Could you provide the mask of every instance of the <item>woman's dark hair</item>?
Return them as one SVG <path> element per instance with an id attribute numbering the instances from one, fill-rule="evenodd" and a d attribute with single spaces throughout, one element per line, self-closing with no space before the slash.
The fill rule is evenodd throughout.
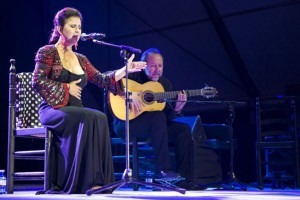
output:
<path id="1" fill-rule="evenodd" d="M 160 51 L 158 50 L 160 49 L 154 48 L 150 48 L 144 52 L 141 57 L 141 61 L 142 61 L 146 62 L 149 55 L 156 54 L 158 54 L 162 56 L 163 57 Z"/>
<path id="2" fill-rule="evenodd" d="M 59 26 L 64 27 L 66 20 L 67 19 L 71 17 L 79 17 L 82 22 L 82 16 L 80 12 L 77 9 L 73 8 L 67 7 L 63 9 L 59 11 L 58 11 L 53 21 L 54 25 L 54 29 L 53 27 L 51 35 L 49 42 L 49 44 L 54 44 L 58 41 L 60 36 L 56 28 L 56 26 Z"/>

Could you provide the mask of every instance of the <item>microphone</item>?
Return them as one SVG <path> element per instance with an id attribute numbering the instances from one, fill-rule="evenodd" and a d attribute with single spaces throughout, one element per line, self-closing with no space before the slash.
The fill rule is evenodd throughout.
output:
<path id="1" fill-rule="evenodd" d="M 91 34 L 82 33 L 80 37 L 82 41 L 85 41 L 93 39 L 101 39 L 105 37 L 106 35 L 103 33 L 89 33 Z"/>
<path id="2" fill-rule="evenodd" d="M 120 45 L 121 49 L 127 50 L 133 53 L 141 53 L 142 51 L 143 50 L 132 47 L 123 45 Z"/>

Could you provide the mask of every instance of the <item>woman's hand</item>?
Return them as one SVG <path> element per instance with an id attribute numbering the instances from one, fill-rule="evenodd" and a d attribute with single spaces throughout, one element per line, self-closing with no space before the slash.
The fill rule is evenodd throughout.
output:
<path id="1" fill-rule="evenodd" d="M 176 105 L 174 111 L 178 113 L 181 112 L 181 111 L 187 102 L 187 95 L 185 91 L 184 90 L 178 93 L 178 95 Z"/>
<path id="2" fill-rule="evenodd" d="M 146 66 L 146 62 L 140 61 L 133 62 L 133 60 L 135 56 L 135 54 L 132 54 L 130 58 L 128 60 L 128 73 L 137 72 L 138 72 L 145 68 Z"/>
<path id="3" fill-rule="evenodd" d="M 81 96 L 82 88 L 77 85 L 77 83 L 81 82 L 81 79 L 78 79 L 78 80 L 71 82 L 67 85 L 69 85 L 69 94 L 70 94 L 76 98 L 80 100 L 81 98 Z"/>
<path id="4" fill-rule="evenodd" d="M 135 62 L 133 62 L 133 60 L 135 56 L 133 53 L 130 58 L 128 60 L 128 73 L 138 72 L 145 68 L 146 66 L 146 62 L 139 61 Z M 126 75 L 125 70 L 126 67 L 122 67 L 122 68 L 116 71 L 115 76 L 115 80 L 118 81 L 124 77 Z"/>

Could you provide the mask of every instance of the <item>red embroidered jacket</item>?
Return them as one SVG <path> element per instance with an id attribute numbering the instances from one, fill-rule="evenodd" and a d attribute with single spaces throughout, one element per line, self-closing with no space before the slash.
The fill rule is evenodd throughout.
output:
<path id="1" fill-rule="evenodd" d="M 47 45 L 41 48 L 40 48 L 36 55 L 35 60 L 36 64 L 32 79 L 32 85 L 35 89 L 42 97 L 46 102 L 54 108 L 59 108 L 67 105 L 69 98 L 69 90 L 67 86 L 67 83 L 63 83 L 56 81 L 63 69 L 63 65 L 62 64 L 57 50 L 54 45 Z M 124 88 L 121 80 L 116 82 L 114 78 L 115 71 L 104 75 L 97 70 L 89 61 L 83 54 L 75 53 L 78 59 L 80 64 L 84 71 L 87 75 L 87 80 L 92 83 L 111 91 L 114 94 L 121 94 Z"/>

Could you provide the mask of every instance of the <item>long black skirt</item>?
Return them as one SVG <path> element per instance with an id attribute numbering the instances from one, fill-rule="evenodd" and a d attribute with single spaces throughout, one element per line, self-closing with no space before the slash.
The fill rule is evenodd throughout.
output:
<path id="1" fill-rule="evenodd" d="M 114 182 L 114 172 L 112 158 L 110 138 L 109 129 L 106 115 L 100 111 L 83 107 L 67 106 L 58 109 L 53 109 L 51 106 L 45 105 L 40 107 L 40 119 L 42 124 L 54 131 L 51 155 L 51 190 L 45 192 L 50 193 L 65 193 L 69 194 L 80 193 L 84 193 L 93 186 L 104 185 Z"/>

